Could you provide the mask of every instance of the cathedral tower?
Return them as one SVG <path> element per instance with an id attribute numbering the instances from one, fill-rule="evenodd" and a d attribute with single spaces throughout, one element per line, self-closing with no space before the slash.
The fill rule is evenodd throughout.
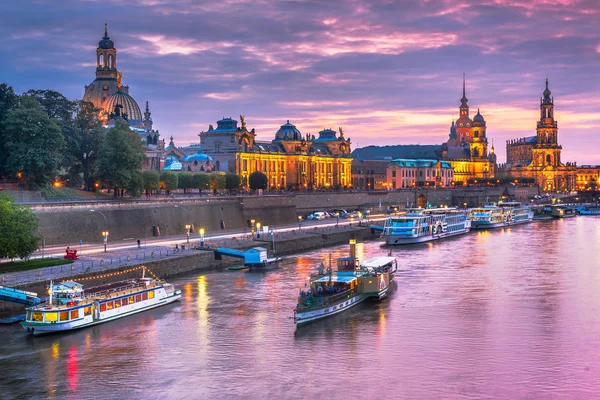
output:
<path id="1" fill-rule="evenodd" d="M 459 110 L 460 116 L 456 123 L 457 141 L 460 143 L 469 143 L 472 136 L 472 125 L 473 121 L 469 117 L 469 112 L 468 99 L 466 96 L 466 88 L 465 75 L 463 72 L 463 95 L 461 99 L 461 104 Z"/>
<path id="2" fill-rule="evenodd" d="M 114 42 L 108 37 L 107 24 L 105 24 L 105 28 L 104 37 L 100 41 L 96 51 L 97 55 L 97 59 L 96 78 L 102 78 L 117 79 L 118 75 L 116 64 L 116 55 L 117 51 L 114 47 Z"/>
<path id="3" fill-rule="evenodd" d="M 554 107 L 552 94 L 548 87 L 548 80 L 546 77 L 546 87 L 540 100 L 540 119 L 537 123 L 536 136 L 536 142 L 532 151 L 532 160 L 535 166 L 546 167 L 550 166 L 555 168 L 561 165 L 560 156 L 562 148 L 558 143 L 557 137 L 558 133 L 557 121 L 554 118 Z"/>

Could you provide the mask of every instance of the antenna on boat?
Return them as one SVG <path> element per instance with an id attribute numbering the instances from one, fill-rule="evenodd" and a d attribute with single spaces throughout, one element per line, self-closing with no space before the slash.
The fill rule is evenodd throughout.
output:
<path id="1" fill-rule="evenodd" d="M 49 304 L 51 304 L 52 306 L 53 300 L 53 282 L 51 279 L 50 283 L 49 294 Z"/>
<path id="2" fill-rule="evenodd" d="M 146 268 L 144 265 L 142 268 L 142 279 L 143 279 L 145 278 L 145 274 Z"/>

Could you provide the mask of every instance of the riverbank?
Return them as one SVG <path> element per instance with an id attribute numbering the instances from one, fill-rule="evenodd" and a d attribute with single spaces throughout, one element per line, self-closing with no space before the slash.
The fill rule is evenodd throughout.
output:
<path id="1" fill-rule="evenodd" d="M 193 248 L 188 247 L 183 251 L 175 251 L 170 248 L 151 248 L 147 251 L 122 255 L 117 259 L 113 259 L 109 254 L 103 253 L 90 257 L 79 264 L 45 268 L 33 271 L 5 274 L 0 277 L 0 284 L 38 293 L 41 297 L 45 292 L 51 280 L 71 280 L 81 281 L 87 287 L 100 285 L 140 277 L 140 270 L 135 268 L 144 265 L 162 279 L 193 271 L 219 269 L 243 263 L 240 259 L 226 257 L 218 261 L 215 256 L 216 247 L 224 247 L 241 250 L 245 250 L 255 247 L 267 247 L 270 256 L 275 255 L 279 256 L 299 253 L 310 250 L 329 247 L 345 243 L 351 238 L 355 238 L 359 241 L 377 239 L 380 234 L 371 232 L 369 226 L 347 226 L 319 227 L 299 229 L 276 234 L 274 239 L 264 235 L 259 239 L 250 235 L 241 235 L 211 243 L 211 247 L 200 247 L 198 243 L 192 243 Z M 6 302 L 0 302 L 0 316 L 23 312 L 23 306 Z"/>

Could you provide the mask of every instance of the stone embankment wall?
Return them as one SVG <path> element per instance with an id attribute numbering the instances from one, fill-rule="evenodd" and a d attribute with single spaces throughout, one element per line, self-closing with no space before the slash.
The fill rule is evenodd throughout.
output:
<path id="1" fill-rule="evenodd" d="M 351 209 L 392 205 L 417 207 L 420 200 L 435 205 L 474 206 L 490 201 L 496 201 L 502 194 L 505 188 L 464 189 L 423 189 L 381 192 L 363 192 L 331 193 L 327 192 L 301 193 L 278 196 L 253 196 L 229 198 L 204 197 L 166 201 L 140 201 L 92 203 L 70 203 L 62 205 L 39 205 L 34 207 L 40 219 L 40 230 L 45 239 L 46 245 L 78 243 L 81 239 L 85 243 L 100 242 L 105 222 L 101 214 L 88 211 L 92 209 L 102 212 L 106 217 L 106 228 L 109 232 L 109 242 L 153 236 L 156 226 L 162 235 L 184 234 L 186 224 L 194 224 L 195 235 L 201 226 L 208 232 L 217 232 L 226 229 L 237 229 L 248 228 L 250 219 L 254 219 L 264 225 L 275 226 L 297 222 L 297 215 L 305 215 L 316 210 Z M 537 188 L 527 188 L 509 187 L 509 193 L 519 199 L 525 199 L 537 193 Z"/>

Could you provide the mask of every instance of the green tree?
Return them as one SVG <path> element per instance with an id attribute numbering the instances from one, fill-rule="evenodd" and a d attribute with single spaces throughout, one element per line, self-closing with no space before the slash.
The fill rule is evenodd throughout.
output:
<path id="1" fill-rule="evenodd" d="M 239 175 L 232 173 L 228 172 L 225 176 L 225 185 L 226 189 L 230 190 L 239 188 L 241 184 L 241 180 Z"/>
<path id="2" fill-rule="evenodd" d="M 100 148 L 98 159 L 99 176 L 105 185 L 115 190 L 115 197 L 119 196 L 119 190 L 122 197 L 123 190 L 132 185 L 132 180 L 137 179 L 145 157 L 143 144 L 138 134 L 132 131 L 126 123 L 118 121 L 115 126 L 107 131 L 106 136 Z"/>
<path id="3" fill-rule="evenodd" d="M 32 89 L 23 94 L 26 96 L 35 98 L 39 103 L 41 107 L 48 115 L 51 119 L 55 119 L 62 125 L 66 125 L 73 119 L 73 115 L 76 113 L 78 106 L 77 101 L 71 101 L 59 92 L 52 90 L 34 90 Z"/>
<path id="4" fill-rule="evenodd" d="M 133 173 L 126 188 L 128 194 L 133 197 L 140 197 L 141 194 L 144 188 L 144 181 L 141 172 L 137 171 Z"/>
<path id="5" fill-rule="evenodd" d="M 176 190 L 178 187 L 178 175 L 175 173 L 169 171 L 165 171 L 160 173 L 160 188 L 166 190 L 167 195 L 169 195 L 171 190 Z"/>
<path id="6" fill-rule="evenodd" d="M 250 189 L 256 190 L 259 189 L 266 189 L 268 186 L 268 177 L 263 173 L 259 171 L 255 171 L 249 175 L 249 183 Z"/>
<path id="7" fill-rule="evenodd" d="M 34 98 L 28 97 L 23 97 L 18 106 L 8 112 L 5 122 L 4 132 L 8 157 L 6 161 L 6 170 L 12 175 L 21 172 L 23 180 L 28 183 L 46 184 L 56 175 L 63 158 L 63 151 L 65 144 L 63 135 L 57 122 L 48 117 Z"/>
<path id="8" fill-rule="evenodd" d="M 38 244 L 41 238 L 37 233 L 39 223 L 37 216 L 30 207 L 25 206 L 14 203 L 12 197 L 7 194 L 0 193 L 0 233 L 0 259 L 7 258 L 25 258 L 38 248 Z"/>
<path id="9" fill-rule="evenodd" d="M 6 161 L 8 157 L 8 150 L 6 146 L 5 121 L 9 111 L 10 110 L 16 107 L 19 98 L 14 92 L 13 88 L 4 83 L 0 84 L 0 178 L 1 178 L 7 175 L 6 166 Z"/>
<path id="10" fill-rule="evenodd" d="M 181 172 L 183 173 L 179 173 L 178 180 L 178 188 L 184 190 L 184 194 L 187 193 L 187 189 L 189 189 L 193 188 L 193 174 L 190 172 Z"/>
<path id="11" fill-rule="evenodd" d="M 215 190 L 213 191 L 225 189 L 226 180 L 225 179 L 225 174 L 214 172 L 209 175 L 210 183 L 210 189 Z"/>
<path id="12" fill-rule="evenodd" d="M 85 190 L 91 190 L 94 186 L 94 176 L 97 172 L 97 162 L 99 153 L 106 131 L 98 117 L 99 111 L 92 103 L 81 101 L 77 103 L 77 107 L 75 118 L 69 122 L 70 129 L 65 130 L 67 145 L 66 160 L 70 169 L 73 174 L 82 173 Z"/>
<path id="13" fill-rule="evenodd" d="M 143 187 L 147 195 L 151 195 L 153 191 L 158 191 L 160 188 L 160 182 L 159 175 L 158 171 L 152 170 L 142 171 Z"/>
<path id="14" fill-rule="evenodd" d="M 209 189 L 210 187 L 210 180 L 209 175 L 203 172 L 198 172 L 193 174 L 192 185 L 192 187 L 200 190 L 200 191 Z"/>

